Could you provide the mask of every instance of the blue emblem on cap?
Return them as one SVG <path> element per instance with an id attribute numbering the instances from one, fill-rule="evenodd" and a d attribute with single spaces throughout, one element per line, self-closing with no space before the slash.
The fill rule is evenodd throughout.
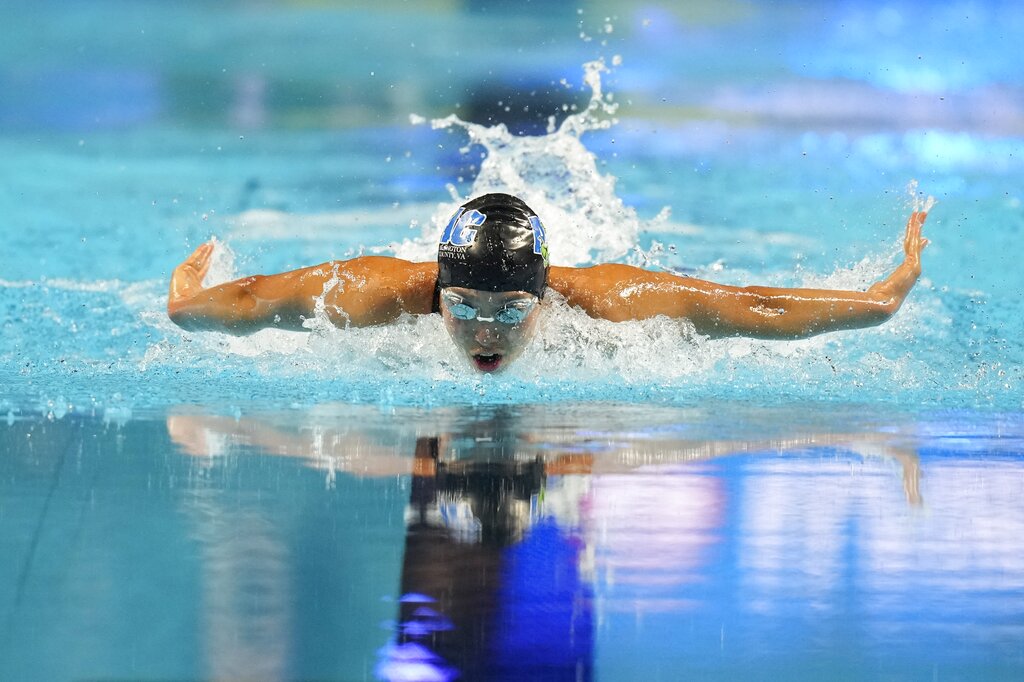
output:
<path id="1" fill-rule="evenodd" d="M 533 254 L 541 255 L 546 266 L 549 260 L 546 238 L 546 233 L 539 217 L 535 215 L 528 218 L 534 234 Z"/>

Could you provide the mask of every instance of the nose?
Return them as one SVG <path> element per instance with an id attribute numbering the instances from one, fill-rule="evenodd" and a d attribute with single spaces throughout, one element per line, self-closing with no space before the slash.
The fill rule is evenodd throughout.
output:
<path id="1" fill-rule="evenodd" d="M 475 339 L 481 346 L 488 347 L 496 345 L 500 340 L 500 335 L 495 327 L 491 324 L 480 324 L 475 333 Z"/>

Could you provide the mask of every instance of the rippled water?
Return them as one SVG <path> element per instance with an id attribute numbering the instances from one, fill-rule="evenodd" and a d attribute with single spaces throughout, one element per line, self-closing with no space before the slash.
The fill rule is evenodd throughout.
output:
<path id="1" fill-rule="evenodd" d="M 614 325 L 588 319 L 555 302 L 537 341 L 508 375 L 497 381 L 467 372 L 436 319 L 414 319 L 390 328 L 294 335 L 267 332 L 245 339 L 180 333 L 163 314 L 168 272 L 199 240 L 216 233 L 236 255 L 235 272 L 269 272 L 365 251 L 388 252 L 391 245 L 433 230 L 432 219 L 453 203 L 401 202 L 398 209 L 339 207 L 325 213 L 301 211 L 303 188 L 277 188 L 273 168 L 292 163 L 308 168 L 317 161 L 291 150 L 294 136 L 241 141 L 272 150 L 268 159 L 243 155 L 206 162 L 191 136 L 162 139 L 142 157 L 93 165 L 83 160 L 64 164 L 80 151 L 71 141 L 45 143 L 57 157 L 49 168 L 34 143 L 30 152 L 8 142 L 9 151 L 27 158 L 14 185 L 32 185 L 31 202 L 17 202 L 12 215 L 18 259 L 8 250 L 0 291 L 5 311 L 2 354 L 6 409 L 55 411 L 159 407 L 184 401 L 308 404 L 326 400 L 420 404 L 426 401 L 532 401 L 565 398 L 689 402 L 697 399 L 743 397 L 772 402 L 798 398 L 1020 409 L 1021 323 L 1012 295 L 1022 287 L 1020 271 L 1010 265 L 1021 221 L 1014 173 L 992 173 L 968 183 L 964 168 L 920 181 L 939 200 L 926 229 L 933 243 L 926 254 L 924 278 L 894 321 L 880 328 L 830 335 L 796 343 L 695 339 L 683 325 L 664 320 Z M 799 156 L 808 136 L 779 133 L 771 150 L 752 142 L 741 159 L 732 148 L 693 174 L 694 156 L 672 160 L 687 176 L 668 219 L 652 220 L 662 207 L 632 208 L 593 203 L 601 224 L 578 213 L 576 222 L 551 224 L 553 259 L 585 263 L 590 229 L 610 230 L 623 215 L 622 234 L 605 246 L 622 260 L 646 262 L 726 282 L 863 288 L 892 268 L 909 203 L 903 187 L 918 168 L 880 166 L 867 155 L 863 140 L 848 140 Z M 237 209 L 250 176 L 290 196 L 284 213 Z M 227 214 L 201 215 L 194 196 L 183 211 L 178 186 L 197 194 L 208 181 L 188 174 L 220 175 L 218 204 L 232 206 Z M 620 178 L 619 187 L 649 180 L 655 197 L 664 192 L 654 170 L 667 159 L 638 147 L 628 161 L 645 169 Z M 459 135 L 417 129 L 380 134 L 397 155 L 406 135 L 424 136 L 422 148 L 465 144 Z M 39 190 L 43 181 L 76 188 L 85 174 L 103 191 L 85 188 L 56 205 Z M 832 163 L 852 164 L 853 158 L 867 182 L 844 171 L 819 180 Z M 176 154 L 185 154 L 177 179 L 158 171 Z M 590 152 L 576 142 L 568 160 L 596 166 Z M 127 154 L 134 141 L 111 137 L 105 153 Z M 535 170 L 521 156 L 506 163 L 527 177 Z M 331 133 L 326 139 L 356 147 L 359 136 Z M 699 136 L 699 131 L 663 131 L 665 140 Z M 427 248 L 410 243 L 397 250 L 429 257 Z M 628 242 L 653 255 L 625 249 Z M 576 196 L 563 192 L 552 203 Z"/>
<path id="2" fill-rule="evenodd" d="M 333 400 L 395 404 L 490 403 L 573 399 L 687 403 L 711 398 L 783 404 L 793 398 L 1019 410 L 1024 347 L 1015 296 L 1024 282 L 1013 262 L 1022 223 L 1019 187 L 1021 122 L 1016 83 L 972 61 L 974 84 L 951 79 L 944 95 L 908 85 L 863 93 L 845 118 L 828 107 L 846 83 L 811 74 L 792 64 L 814 11 L 775 19 L 793 49 L 780 51 L 782 75 L 771 77 L 744 61 L 710 80 L 696 69 L 674 86 L 664 81 L 665 110 L 653 111 L 648 77 L 710 49 L 699 35 L 744 36 L 752 49 L 777 43 L 770 31 L 747 35 L 765 16 L 723 14 L 718 22 L 656 13 L 622 15 L 602 40 L 560 43 L 547 66 L 519 66 L 519 74 L 547 74 L 536 137 L 513 137 L 498 125 L 456 123 L 450 112 L 474 118 L 505 115 L 514 129 L 534 114 L 487 110 L 469 95 L 494 82 L 470 68 L 451 83 L 456 92 L 446 105 L 412 96 L 387 124 L 334 129 L 202 124 L 169 105 L 123 132 L 103 123 L 32 128 L 20 119 L 1 139 L 8 246 L 0 270 L 2 405 L 14 413 L 158 409 L 181 401 L 285 406 Z M 798 343 L 695 339 L 683 325 L 663 320 L 609 326 L 553 305 L 542 334 L 523 360 L 498 382 L 468 372 L 435 319 L 412 319 L 395 327 L 297 336 L 268 332 L 246 339 L 180 333 L 163 314 L 168 273 L 198 242 L 215 234 L 235 257 L 219 274 L 272 272 L 367 252 L 431 259 L 438 224 L 462 197 L 497 188 L 521 193 L 543 213 L 556 264 L 630 261 L 732 283 L 863 288 L 892 268 L 911 201 L 906 188 L 914 178 L 920 194 L 939 199 L 925 230 L 933 242 L 925 257 L 925 276 L 895 320 L 881 328 L 831 335 Z M 909 8 L 862 15 L 850 9 L 831 9 L 825 21 L 860 27 L 845 36 L 856 43 L 907 20 Z M 5 108 L 8 118 L 42 105 L 36 79 L 52 72 L 31 61 L 5 73 L 20 85 Z M 183 67 L 173 62 L 153 70 L 156 105 L 183 98 L 171 77 Z M 658 68 L 640 46 L 676 33 L 681 41 Z M 1012 33 L 998 6 L 987 6 L 973 17 L 979 31 L 996 22 Z M 913 56 L 895 49 L 877 55 L 877 70 L 894 61 L 924 69 Z M 602 53 L 607 74 L 592 66 L 585 85 L 583 61 L 566 62 L 588 51 Z M 550 26 L 593 26 L 587 15 L 548 17 Z M 451 31 L 474 27 L 481 16 L 452 15 Z M 914 103 L 912 118 L 886 117 L 895 102 Z M 444 127 L 409 122 L 411 114 L 433 112 Z M 154 45 L 184 40 L 172 21 Z M 933 16 L 919 29 L 937 37 L 947 26 Z M 366 77 L 354 62 L 342 72 L 342 82 Z M 987 109 L 997 79 L 1007 100 Z M 280 110 L 266 95 L 255 102 L 269 115 Z M 834 61 L 845 49 L 841 41 L 824 48 Z M 947 94 L 963 118 L 948 121 Z M 1000 124 L 980 118 L 981 110 L 1001 112 Z M 381 72 L 407 85 L 390 61 Z M 248 100 L 226 98 L 225 115 Z M 313 18 L 299 13 L 290 19 L 297 29 Z M 65 38 L 49 37 L 58 59 Z M 582 115 L 588 97 L 595 97 L 593 113 Z M 772 82 L 775 106 L 763 101 Z M 754 119 L 736 120 L 738 106 Z M 232 22 L 258 17 L 241 11 Z"/>
<path id="3" fill-rule="evenodd" d="M 1024 666 L 1022 382 L 1024 324 L 1019 313 L 1024 66 L 1015 48 L 1024 30 L 1014 3 L 859 3 L 634 5 L 612 2 L 519 9 L 493 2 L 419 5 L 124 3 L 24 3 L 12 14 L 0 64 L 0 442 L 0 679 L 753 679 L 1020 679 Z M 517 191 L 543 215 L 555 264 L 627 262 L 735 284 L 864 288 L 895 266 L 904 222 L 914 202 L 934 195 L 922 279 L 894 320 L 880 327 L 792 342 L 703 339 L 675 320 L 615 324 L 591 319 L 551 297 L 537 340 L 506 374 L 482 377 L 464 364 L 435 317 L 410 318 L 387 328 L 230 336 L 181 332 L 164 315 L 169 272 L 196 245 L 214 235 L 220 243 L 211 282 L 374 252 L 429 260 L 440 224 L 463 197 L 489 190 Z"/>

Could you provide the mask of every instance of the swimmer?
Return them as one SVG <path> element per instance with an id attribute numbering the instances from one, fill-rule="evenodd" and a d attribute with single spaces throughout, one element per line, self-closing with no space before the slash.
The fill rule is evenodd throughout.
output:
<path id="1" fill-rule="evenodd" d="M 663 316 L 688 320 L 699 334 L 711 337 L 743 336 L 766 339 L 798 339 L 835 331 L 880 325 L 896 313 L 921 274 L 920 254 L 929 242 L 920 234 L 928 212 L 915 210 L 906 223 L 903 260 L 889 276 L 862 291 L 751 286 L 738 287 L 621 264 L 605 264 L 582 268 L 550 266 L 545 229 L 536 213 L 517 197 L 498 193 L 481 196 L 462 205 L 450 219 L 440 238 L 436 262 L 412 262 L 392 257 L 363 256 L 266 276 L 252 276 L 204 289 L 201 283 L 210 266 L 213 242 L 204 243 L 174 270 L 170 283 L 168 316 L 183 329 L 245 335 L 266 328 L 305 331 L 304 321 L 314 317 L 318 299 L 331 322 L 340 328 L 387 324 L 407 315 L 440 314 L 452 339 L 474 368 L 488 373 L 502 370 L 522 354 L 535 332 L 548 288 L 591 317 L 618 322 Z"/>

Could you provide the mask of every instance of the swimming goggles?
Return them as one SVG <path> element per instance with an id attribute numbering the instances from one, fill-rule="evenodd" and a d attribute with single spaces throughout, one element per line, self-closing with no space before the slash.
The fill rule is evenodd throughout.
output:
<path id="1" fill-rule="evenodd" d="M 524 321 L 537 302 L 537 298 L 524 298 L 511 301 L 494 313 L 493 317 L 480 317 L 478 309 L 465 303 L 461 296 L 451 292 L 442 291 L 440 297 L 445 306 L 453 317 L 460 320 L 471 320 L 475 319 L 481 322 L 496 322 L 508 325 L 518 325 Z"/>

